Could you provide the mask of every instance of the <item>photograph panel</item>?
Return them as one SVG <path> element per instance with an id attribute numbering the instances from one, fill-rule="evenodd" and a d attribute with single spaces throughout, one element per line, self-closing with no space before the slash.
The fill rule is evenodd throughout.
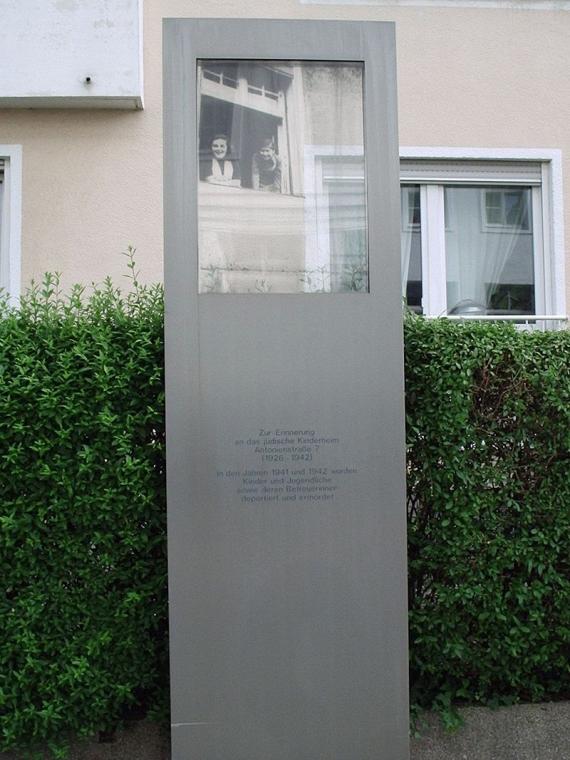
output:
<path id="1" fill-rule="evenodd" d="M 200 293 L 327 293 L 368 291 L 367 223 L 363 113 L 363 63 L 225 60 L 202 60 L 198 62 L 199 186 L 198 190 L 199 286 Z"/>

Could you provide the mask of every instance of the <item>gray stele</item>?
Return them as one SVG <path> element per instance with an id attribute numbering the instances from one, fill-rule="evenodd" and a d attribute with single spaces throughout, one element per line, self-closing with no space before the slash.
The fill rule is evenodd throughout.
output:
<path id="1" fill-rule="evenodd" d="M 408 757 L 408 707 L 403 360 L 400 272 L 398 152 L 394 24 L 379 22 L 167 19 L 164 23 L 164 159 L 168 530 L 172 731 L 172 758 L 182 760 L 402 760 Z M 363 61 L 366 153 L 370 293 L 321 294 L 198 294 L 196 66 L 203 58 Z M 317 436 L 340 438 L 318 465 L 357 468 L 358 475 L 344 480 L 332 502 L 242 504 L 230 479 L 215 477 L 235 461 L 235 440 L 257 436 L 261 430 L 315 430 Z M 256 468 L 258 459 L 244 459 L 241 466 Z"/>

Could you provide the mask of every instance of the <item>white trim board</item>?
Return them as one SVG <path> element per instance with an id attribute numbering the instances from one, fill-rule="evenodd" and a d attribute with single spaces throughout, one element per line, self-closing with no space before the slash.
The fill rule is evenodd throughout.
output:
<path id="1" fill-rule="evenodd" d="M 21 281 L 21 237 L 22 215 L 22 145 L 4 145 L 0 144 L 0 157 L 5 160 L 4 173 L 4 179 L 5 187 L 4 191 L 0 247 L 0 254 L 3 258 L 0 262 L 0 287 L 9 292 L 11 303 L 17 303 L 20 295 Z"/>
<path id="2" fill-rule="evenodd" d="M 471 9 L 505 9 L 526 11 L 530 10 L 549 11 L 570 11 L 570 0 L 299 0 L 300 4 L 354 6 L 405 7 L 418 7 L 422 8 L 429 7 L 445 7 L 462 9 L 466 8 Z"/>

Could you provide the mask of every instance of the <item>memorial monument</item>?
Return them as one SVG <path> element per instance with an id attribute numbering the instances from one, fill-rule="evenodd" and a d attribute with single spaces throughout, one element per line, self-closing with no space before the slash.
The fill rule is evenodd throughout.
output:
<path id="1" fill-rule="evenodd" d="M 166 365 L 167 373 L 167 463 L 171 656 L 173 760 L 406 760 L 408 751 L 404 408 L 394 27 L 391 23 L 168 19 L 164 28 Z"/>

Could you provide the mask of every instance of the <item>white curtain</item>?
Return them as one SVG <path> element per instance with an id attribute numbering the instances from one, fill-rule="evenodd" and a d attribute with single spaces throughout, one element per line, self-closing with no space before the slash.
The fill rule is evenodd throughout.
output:
<path id="1" fill-rule="evenodd" d="M 7 220 L 8 209 L 5 208 L 4 191 L 5 185 L 2 166 L 0 160 L 0 244 L 2 240 L 2 229 Z M 9 274 L 8 268 L 9 258 L 8 256 L 0 256 L 0 284 L 7 283 Z"/>
<path id="2" fill-rule="evenodd" d="M 401 232 L 401 286 L 402 298 L 406 297 L 411 252 L 413 232 L 413 229 L 403 229 Z"/>
<path id="3" fill-rule="evenodd" d="M 417 212 L 419 208 L 420 188 L 417 184 L 416 186 L 401 186 L 401 222 L 400 226 L 401 258 L 401 288 L 402 298 L 406 298 L 409 279 L 421 281 L 420 224 L 420 218 Z"/>

